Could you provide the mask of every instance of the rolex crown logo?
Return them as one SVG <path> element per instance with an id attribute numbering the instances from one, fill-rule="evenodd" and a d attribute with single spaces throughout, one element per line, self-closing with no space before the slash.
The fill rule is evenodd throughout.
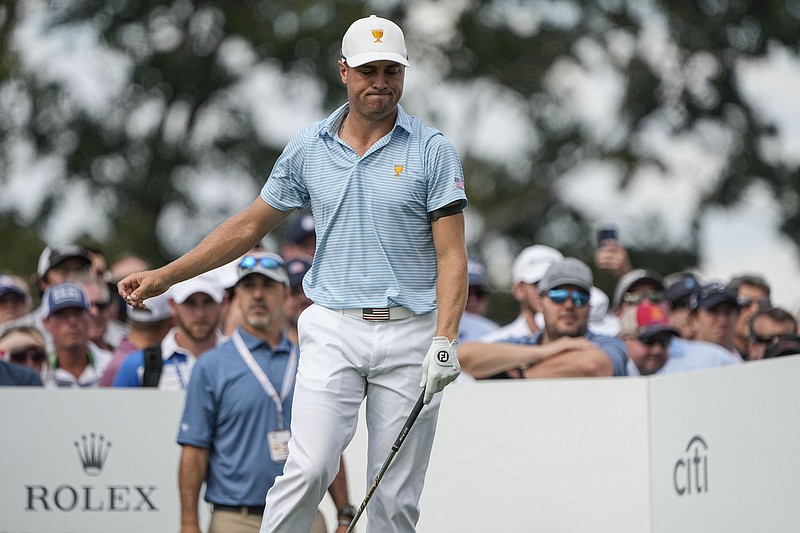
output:
<path id="1" fill-rule="evenodd" d="M 88 436 L 84 434 L 81 438 L 81 442 L 74 440 L 74 445 L 76 449 L 84 471 L 88 475 L 93 476 L 97 476 L 101 473 L 112 443 L 106 440 L 104 436 L 91 432 Z"/>
<path id="2" fill-rule="evenodd" d="M 384 31 L 381 29 L 374 29 L 371 31 L 372 35 L 375 39 L 374 43 L 380 43 L 384 42 L 380 39 L 384 36 Z"/>

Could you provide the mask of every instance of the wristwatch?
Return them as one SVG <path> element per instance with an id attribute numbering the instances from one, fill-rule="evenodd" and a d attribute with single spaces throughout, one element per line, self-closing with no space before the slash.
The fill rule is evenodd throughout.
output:
<path id="1" fill-rule="evenodd" d="M 349 504 L 337 509 L 337 516 L 339 519 L 348 518 L 351 520 L 356 516 L 356 510 L 354 506 Z"/>

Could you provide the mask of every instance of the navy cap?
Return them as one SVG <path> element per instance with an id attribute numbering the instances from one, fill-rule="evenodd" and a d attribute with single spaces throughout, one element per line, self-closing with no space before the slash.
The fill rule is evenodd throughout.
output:
<path id="1" fill-rule="evenodd" d="M 85 291 L 80 285 L 74 283 L 64 282 L 48 288 L 43 296 L 43 313 L 45 317 L 49 317 L 55 312 L 70 308 L 90 309 L 89 298 Z"/>
<path id="2" fill-rule="evenodd" d="M 306 273 L 311 269 L 312 263 L 310 259 L 305 256 L 302 256 L 291 259 L 286 262 L 286 267 L 289 277 L 289 285 L 293 288 L 301 284 Z"/>
<path id="3" fill-rule="evenodd" d="M 7 275 L 0 275 L 0 296 L 11 293 L 15 294 L 24 300 L 27 300 L 29 296 L 29 291 L 24 287 L 15 279 L 11 276 Z"/>
<path id="4" fill-rule="evenodd" d="M 664 279 L 665 291 L 667 299 L 674 306 L 678 302 L 689 297 L 695 292 L 700 289 L 701 285 L 699 278 L 690 272 L 679 272 L 668 275 Z"/>
<path id="5" fill-rule="evenodd" d="M 690 310 L 695 311 L 701 308 L 707 310 L 723 303 L 729 303 L 738 308 L 739 306 L 736 293 L 725 284 L 720 282 L 712 282 L 704 286 L 692 294 L 690 301 Z"/>
<path id="6" fill-rule="evenodd" d="M 301 213 L 292 220 L 287 233 L 287 239 L 290 243 L 297 244 L 309 237 L 316 236 L 313 216 L 309 213 Z"/>

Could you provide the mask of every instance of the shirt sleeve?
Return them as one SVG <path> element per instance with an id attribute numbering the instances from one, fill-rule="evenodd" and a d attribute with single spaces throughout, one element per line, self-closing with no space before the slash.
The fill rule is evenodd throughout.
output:
<path id="1" fill-rule="evenodd" d="M 431 212 L 459 200 L 462 208 L 468 204 L 465 192 L 464 176 L 459 157 L 452 143 L 440 134 L 431 137 L 425 146 L 426 173 L 428 184 L 427 212 Z"/>
<path id="2" fill-rule="evenodd" d="M 214 435 L 214 418 L 216 411 L 216 400 L 208 369 L 198 361 L 192 372 L 187 389 L 184 410 L 179 428 L 177 440 L 178 444 L 185 444 L 202 448 L 210 448 Z"/>
<path id="3" fill-rule="evenodd" d="M 627 364 L 628 360 L 627 351 L 622 340 L 616 337 L 600 335 L 593 335 L 588 339 L 600 347 L 607 355 L 611 361 L 613 366 L 613 376 L 627 376 Z"/>
<path id="4" fill-rule="evenodd" d="M 306 152 L 305 136 L 309 134 L 308 130 L 303 130 L 291 140 L 277 160 L 261 192 L 262 199 L 276 209 L 283 211 L 305 208 L 309 201 L 309 194 L 303 178 Z"/>
<path id="5" fill-rule="evenodd" d="M 142 351 L 135 351 L 128 355 L 120 366 L 119 370 L 114 378 L 113 387 L 141 387 L 141 379 L 138 370 L 144 366 L 144 357 Z"/>

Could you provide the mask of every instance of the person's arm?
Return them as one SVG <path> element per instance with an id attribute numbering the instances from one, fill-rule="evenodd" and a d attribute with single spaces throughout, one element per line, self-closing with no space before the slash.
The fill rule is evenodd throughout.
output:
<path id="1" fill-rule="evenodd" d="M 143 352 L 138 351 L 128 354 L 120 366 L 112 384 L 113 387 L 142 387 L 141 378 L 137 372 L 138 368 L 144 364 Z"/>
<path id="2" fill-rule="evenodd" d="M 469 342 L 459 346 L 458 355 L 462 370 L 478 379 L 488 378 L 502 372 L 514 369 L 523 369 L 540 363 L 546 359 L 565 351 L 588 348 L 591 343 L 584 338 L 562 337 L 553 342 L 542 345 L 534 345 L 505 342 L 487 343 Z"/>
<path id="3" fill-rule="evenodd" d="M 340 459 L 339 471 L 328 489 L 330 495 L 337 510 L 337 516 L 338 524 L 336 529 L 336 533 L 342 533 L 346 531 L 348 526 L 354 515 L 350 515 L 352 507 L 349 498 L 347 480 L 343 455 Z"/>
<path id="4" fill-rule="evenodd" d="M 246 208 L 221 224 L 206 237 L 194 248 L 179 258 L 164 266 L 154 270 L 134 273 L 126 277 L 118 283 L 119 293 L 129 304 L 139 308 L 144 308 L 143 300 L 164 293 L 171 285 L 191 278 L 236 259 L 249 250 L 261 239 L 282 221 L 291 212 L 277 210 L 259 197 Z"/>
<path id="5" fill-rule="evenodd" d="M 208 449 L 184 444 L 182 448 L 179 471 L 179 490 L 181 506 L 181 533 L 200 533 L 198 507 L 200 490 L 207 471 L 209 454 Z"/>
<path id="6" fill-rule="evenodd" d="M 431 223 L 434 244 L 437 255 L 437 286 L 436 293 L 438 312 L 436 335 L 445 337 L 449 340 L 457 339 L 459 323 L 466 304 L 468 291 L 467 256 L 465 241 L 464 216 L 462 212 L 454 215 L 439 218 Z"/>
<path id="7" fill-rule="evenodd" d="M 595 344 L 591 347 L 575 350 L 564 351 L 533 366 L 524 373 L 526 378 L 587 377 L 611 377 L 614 373 L 613 364 L 607 353 Z"/>

